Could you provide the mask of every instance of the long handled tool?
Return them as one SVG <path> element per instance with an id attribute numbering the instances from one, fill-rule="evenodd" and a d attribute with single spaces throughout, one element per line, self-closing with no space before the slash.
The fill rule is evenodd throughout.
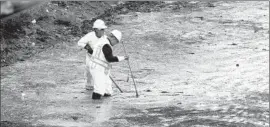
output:
<path id="1" fill-rule="evenodd" d="M 110 78 L 115 85 L 119 90 L 122 94 L 123 92 L 113 79 L 110 75 Z"/>
<path id="2" fill-rule="evenodd" d="M 132 71 L 130 65 L 129 60 L 127 60 L 127 61 L 129 68 L 132 80 L 133 80 L 133 82 L 135 89 L 136 93 L 136 97 L 140 97 L 139 96 L 136 85 L 134 79 Z M 126 56 L 128 56 L 125 48 L 124 42 L 122 42 L 123 48 Z"/>

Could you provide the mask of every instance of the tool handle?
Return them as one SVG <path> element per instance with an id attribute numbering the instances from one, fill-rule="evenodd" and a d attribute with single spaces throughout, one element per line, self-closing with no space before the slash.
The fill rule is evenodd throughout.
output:
<path id="1" fill-rule="evenodd" d="M 131 75 L 132 81 L 133 79 L 133 84 L 135 88 L 136 93 L 136 97 L 140 96 L 138 94 L 138 93 L 136 85 L 134 79 L 132 71 L 130 65 L 129 58 L 127 61 Z M 122 43 L 123 47 L 126 57 L 127 55 L 127 54 L 123 40 Z"/>
<path id="2" fill-rule="evenodd" d="M 119 90 L 122 94 L 123 92 L 113 79 L 110 75 L 110 78 L 115 85 Z"/>

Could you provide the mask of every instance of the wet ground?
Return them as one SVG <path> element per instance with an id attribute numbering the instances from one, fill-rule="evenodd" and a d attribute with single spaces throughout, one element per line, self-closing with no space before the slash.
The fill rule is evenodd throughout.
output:
<path id="1" fill-rule="evenodd" d="M 118 19 L 118 25 L 113 26 L 107 30 L 118 29 L 124 33 L 123 39 L 130 58 L 131 67 L 133 71 L 140 97 L 136 98 L 132 81 L 126 82 L 129 70 L 126 62 L 113 63 L 112 76 L 125 93 L 121 93 L 114 87 L 114 96 L 100 100 L 91 100 L 91 91 L 85 91 L 84 66 L 85 51 L 79 49 L 76 44 L 79 38 L 58 44 L 52 48 L 35 56 L 30 59 L 1 69 L 1 126 L 86 126 L 127 127 L 168 126 L 172 127 L 201 126 L 264 127 L 269 126 L 269 18 L 269 2 L 217 2 L 211 7 L 204 7 L 176 10 L 169 7 L 160 12 L 142 13 L 129 13 L 125 15 L 120 15 Z M 114 47 L 116 55 L 125 55 L 120 44 Z"/>

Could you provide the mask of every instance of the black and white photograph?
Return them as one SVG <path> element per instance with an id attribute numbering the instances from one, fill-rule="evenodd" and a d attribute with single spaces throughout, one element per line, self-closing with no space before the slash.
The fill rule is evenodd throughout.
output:
<path id="1" fill-rule="evenodd" d="M 1 127 L 269 127 L 269 1 L 129 1 L 125 0 L 111 1 L 21 1 L 0 1 L 1 5 L 0 23 L 1 43 Z"/>

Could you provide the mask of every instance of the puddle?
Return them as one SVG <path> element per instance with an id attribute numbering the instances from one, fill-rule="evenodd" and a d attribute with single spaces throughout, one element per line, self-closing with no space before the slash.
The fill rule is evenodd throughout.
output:
<path id="1" fill-rule="evenodd" d="M 254 119 L 254 115 L 250 115 L 246 116 L 242 113 L 243 114 L 231 115 L 233 114 L 237 114 L 234 112 L 239 112 L 241 109 L 244 113 L 247 109 L 242 109 L 238 107 L 238 108 L 232 106 L 232 107 L 224 112 L 223 109 L 216 110 L 211 110 L 211 108 L 202 110 L 193 109 L 189 109 L 189 110 L 178 107 L 164 107 L 152 108 L 148 108 L 146 112 L 144 112 L 141 110 L 132 108 L 128 110 L 126 109 L 126 114 L 120 117 L 115 117 L 111 119 L 125 119 L 130 122 L 134 123 L 137 125 L 152 125 L 152 126 L 160 124 L 168 124 L 172 127 L 182 127 L 199 125 L 202 126 L 231 126 L 240 127 L 253 126 L 257 126 L 259 122 L 254 123 L 249 120 L 252 116 L 253 116 Z M 262 121 L 266 122 L 267 119 L 263 118 L 256 118 L 260 121 Z M 254 113 L 258 114 L 261 114 L 261 111 L 257 111 Z M 254 111 L 248 110 L 249 111 L 246 111 L 250 113 Z"/>

